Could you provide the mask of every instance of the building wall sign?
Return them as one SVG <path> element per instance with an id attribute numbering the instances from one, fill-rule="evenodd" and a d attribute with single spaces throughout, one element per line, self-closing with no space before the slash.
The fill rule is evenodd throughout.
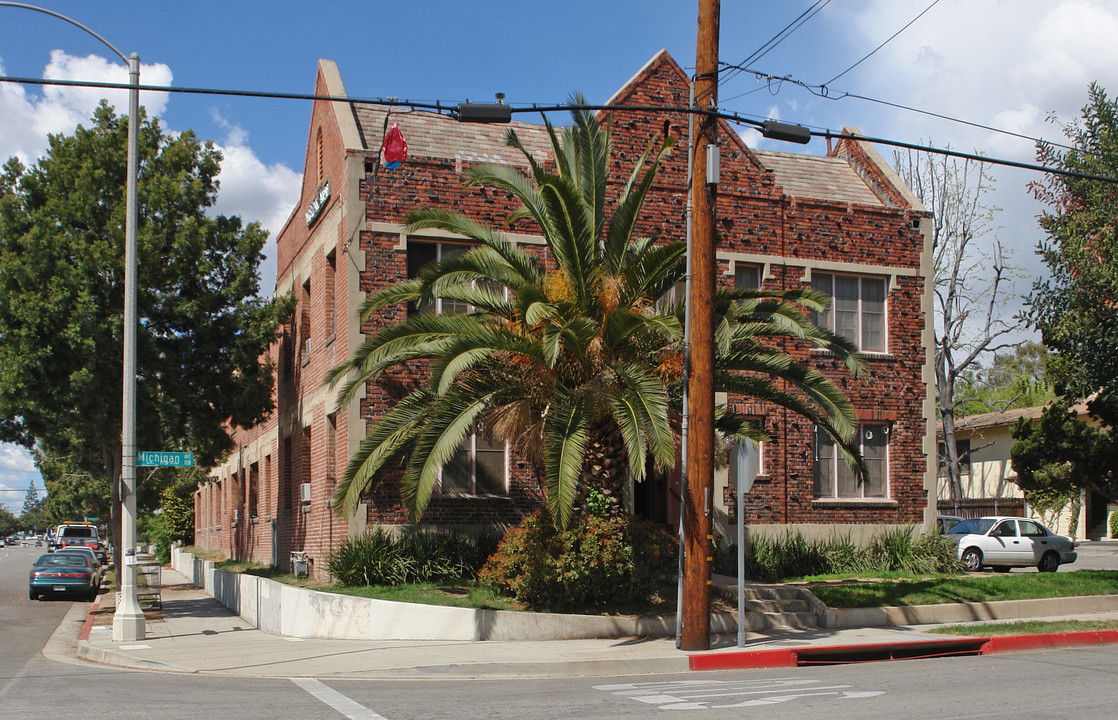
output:
<path id="1" fill-rule="evenodd" d="M 305 213 L 306 226 L 312 226 L 322 211 L 330 197 L 330 182 L 328 178 L 317 190 L 315 196 L 310 203 Z"/>

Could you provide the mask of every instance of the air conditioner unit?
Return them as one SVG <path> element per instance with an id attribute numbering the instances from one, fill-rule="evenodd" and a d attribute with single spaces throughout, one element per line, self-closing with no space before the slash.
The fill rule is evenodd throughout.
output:
<path id="1" fill-rule="evenodd" d="M 311 502 L 311 483 L 301 483 L 299 487 L 299 495 L 301 502 L 307 503 Z"/>

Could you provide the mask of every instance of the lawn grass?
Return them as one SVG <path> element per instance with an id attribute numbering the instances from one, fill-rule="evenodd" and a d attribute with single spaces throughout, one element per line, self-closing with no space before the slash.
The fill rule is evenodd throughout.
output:
<path id="1" fill-rule="evenodd" d="M 490 590 L 472 585 L 469 581 L 438 583 L 419 583 L 395 586 L 355 586 L 325 585 L 316 589 L 334 593 L 400 602 L 479 609 L 506 610 L 515 610 L 524 609 L 514 600 L 498 595 Z"/>
<path id="2" fill-rule="evenodd" d="M 847 608 L 926 605 L 947 603 L 996 601 L 1043 598 L 1118 594 L 1118 571 L 1083 570 L 1065 573 L 998 573 L 959 576 L 949 575 L 907 579 L 869 579 L 830 581 L 812 580 L 802 583 L 818 598 L 832 608 Z"/>
<path id="3" fill-rule="evenodd" d="M 1007 635 L 1026 635 L 1083 632 L 1118 629 L 1118 620 L 1057 620 L 1053 621 L 1030 620 L 999 623 L 980 623 L 961 625 L 942 626 L 927 631 L 934 633 L 980 637 Z"/>

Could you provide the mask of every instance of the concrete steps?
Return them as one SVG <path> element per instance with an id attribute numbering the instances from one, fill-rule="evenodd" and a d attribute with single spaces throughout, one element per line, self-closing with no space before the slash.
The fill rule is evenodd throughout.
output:
<path id="1" fill-rule="evenodd" d="M 805 589 L 792 586 L 769 585 L 747 582 L 743 589 L 745 610 L 750 619 L 751 629 L 786 629 L 807 630 L 819 628 L 827 607 Z M 716 591 L 726 600 L 737 603 L 737 587 L 735 578 L 717 577 L 715 584 Z"/>

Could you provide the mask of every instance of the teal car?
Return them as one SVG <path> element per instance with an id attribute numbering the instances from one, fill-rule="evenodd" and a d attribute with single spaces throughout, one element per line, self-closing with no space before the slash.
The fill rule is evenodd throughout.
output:
<path id="1" fill-rule="evenodd" d="M 29 574 L 29 597 L 34 601 L 45 595 L 58 594 L 73 594 L 91 601 L 95 599 L 99 591 L 101 580 L 101 571 L 95 560 L 83 554 L 73 553 L 44 554 L 36 561 Z"/>

